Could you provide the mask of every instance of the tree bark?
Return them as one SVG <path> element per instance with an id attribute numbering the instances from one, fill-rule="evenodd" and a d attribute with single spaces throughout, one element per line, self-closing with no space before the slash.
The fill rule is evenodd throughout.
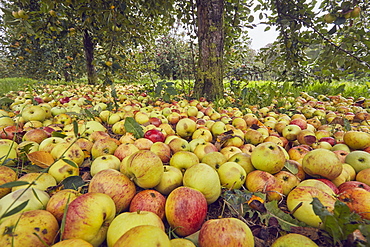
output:
<path id="1" fill-rule="evenodd" d="M 87 30 L 85 30 L 84 35 L 83 41 L 85 54 L 86 63 L 88 82 L 88 84 L 90 84 L 94 85 L 98 83 L 98 79 L 95 67 L 93 64 L 94 58 L 94 48 L 95 46 L 93 42 L 92 38 L 89 34 Z"/>
<path id="2" fill-rule="evenodd" d="M 223 81 L 223 65 L 224 43 L 225 34 L 224 29 L 224 0 L 197 0 L 198 33 L 197 31 L 199 50 L 199 55 L 197 75 L 194 87 L 194 96 L 198 98 L 203 96 L 210 100 L 222 99 L 224 90 Z"/>

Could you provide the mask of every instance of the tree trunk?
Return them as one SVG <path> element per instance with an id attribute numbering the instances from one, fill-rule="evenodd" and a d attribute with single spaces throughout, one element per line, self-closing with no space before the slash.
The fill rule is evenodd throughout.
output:
<path id="1" fill-rule="evenodd" d="M 223 64 L 224 42 L 224 19 L 223 15 L 224 11 L 224 0 L 197 0 L 198 35 L 199 52 L 198 71 L 197 69 L 196 81 L 194 87 L 194 96 L 198 98 L 204 96 L 209 100 L 213 100 L 222 98 L 224 89 L 223 84 Z"/>
<path id="2" fill-rule="evenodd" d="M 88 84 L 90 84 L 94 85 L 98 83 L 98 79 L 95 67 L 93 64 L 94 56 L 94 44 L 92 40 L 92 38 L 89 34 L 87 30 L 85 30 L 83 39 L 85 55 L 87 72 L 88 82 Z"/>

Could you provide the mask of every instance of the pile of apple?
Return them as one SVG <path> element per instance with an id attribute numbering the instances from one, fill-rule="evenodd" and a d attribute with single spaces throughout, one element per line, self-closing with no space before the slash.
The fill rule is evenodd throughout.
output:
<path id="1" fill-rule="evenodd" d="M 195 246 L 255 246 L 255 238 L 246 222 L 236 218 L 209 219 L 209 206 L 220 198 L 222 190 L 234 189 L 265 193 L 267 201 L 284 200 L 293 217 L 314 228 L 323 228 L 323 222 L 314 212 L 311 202 L 316 198 L 331 212 L 336 201 L 341 200 L 364 219 L 370 218 L 370 99 L 362 98 L 358 99 L 320 95 L 316 98 L 302 92 L 298 98 L 287 97 L 285 108 L 291 114 L 284 114 L 273 105 L 263 107 L 251 106 L 241 109 L 231 107 L 219 108 L 203 98 L 189 101 L 184 99 L 172 102 L 154 101 L 145 93 L 138 93 L 139 86 L 116 86 L 116 93 L 111 93 L 109 88 L 102 91 L 96 86 L 80 84 L 63 88 L 48 85 L 40 91 L 26 92 L 10 92 L 7 97 L 15 100 L 10 106 L 0 110 L 0 233 L 0 246 Z M 281 246 L 288 243 L 292 246 L 305 243 L 309 246 L 318 246 L 306 236 L 291 233 L 277 239 L 273 246 Z M 65 189 L 60 186 L 67 178 L 81 175 L 86 184 L 76 189 Z M 34 172 L 27 172 L 30 165 Z"/>

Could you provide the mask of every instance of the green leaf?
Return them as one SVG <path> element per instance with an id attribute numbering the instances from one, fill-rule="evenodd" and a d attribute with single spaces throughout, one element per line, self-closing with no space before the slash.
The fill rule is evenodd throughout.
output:
<path id="1" fill-rule="evenodd" d="M 126 117 L 125 119 L 124 126 L 127 132 L 128 132 L 133 134 L 135 138 L 142 138 L 144 135 L 143 129 L 142 129 L 141 125 L 137 123 L 133 117 Z"/>
<path id="2" fill-rule="evenodd" d="M 286 161 L 284 165 L 284 166 L 287 170 L 293 174 L 297 174 L 299 171 L 297 166 L 293 165 L 287 161 Z"/>
<path id="3" fill-rule="evenodd" d="M 52 137 L 59 137 L 64 138 L 68 135 L 66 135 L 60 132 L 54 131 L 52 133 Z"/>
<path id="4" fill-rule="evenodd" d="M 73 167 L 78 168 L 78 165 L 74 162 L 68 159 L 63 159 L 65 158 L 61 159 L 68 164 Z"/>
<path id="5" fill-rule="evenodd" d="M 291 231 L 291 227 L 297 227 L 302 226 L 300 227 L 304 227 L 308 226 L 304 223 L 293 218 L 291 215 L 284 212 L 278 207 L 278 203 L 275 199 L 274 201 L 268 202 L 264 204 L 267 211 L 267 212 L 259 217 L 267 222 L 272 217 L 276 218 L 278 220 L 279 224 L 283 230 L 287 231 Z"/>
<path id="6" fill-rule="evenodd" d="M 0 185 L 0 188 L 10 188 L 18 186 L 28 185 L 30 183 L 26 181 L 12 181 L 14 182 L 10 182 Z"/>
<path id="7" fill-rule="evenodd" d="M 29 201 L 30 200 L 27 200 L 23 202 L 16 207 L 2 215 L 1 217 L 0 215 L 0 218 L 4 218 L 15 214 L 22 211 L 27 205 Z"/>
<path id="8" fill-rule="evenodd" d="M 84 186 L 87 183 L 79 176 L 70 176 L 61 181 L 61 185 L 62 184 L 64 189 L 72 189 L 76 190 L 80 187 Z"/>
<path id="9" fill-rule="evenodd" d="M 75 137 L 78 137 L 78 125 L 77 121 L 74 121 L 72 122 L 73 126 L 73 130 Z"/>

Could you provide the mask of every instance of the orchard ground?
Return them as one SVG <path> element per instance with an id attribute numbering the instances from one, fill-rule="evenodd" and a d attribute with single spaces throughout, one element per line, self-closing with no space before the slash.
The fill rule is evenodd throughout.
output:
<path id="1" fill-rule="evenodd" d="M 100 237 L 88 228 L 79 232 L 73 222 L 73 215 L 79 211 L 76 200 L 69 211 L 64 207 L 59 214 L 45 206 L 57 192 L 72 189 L 76 198 L 85 203 L 90 193 L 102 192 L 110 197 L 100 196 L 102 204 L 110 210 L 102 225 L 109 225 L 117 214 L 129 211 L 130 201 L 137 192 L 154 189 L 168 199 L 176 187 L 184 186 L 199 192 L 196 197 L 199 210 L 206 204 L 206 214 L 191 226 L 173 220 L 174 212 L 167 208 L 162 223 L 168 238 L 186 237 L 203 246 L 207 236 L 198 231 L 209 220 L 229 217 L 238 218 L 255 237 L 242 240 L 260 246 L 269 246 L 279 237 L 289 233 L 298 233 L 311 239 L 319 246 L 365 245 L 369 243 L 370 167 L 370 103 L 368 83 L 341 82 L 330 84 L 314 83 L 300 89 L 288 83 L 262 82 L 227 84 L 225 98 L 212 102 L 205 99 L 190 99 L 178 86 L 181 82 L 172 83 L 178 95 L 164 87 L 161 92 L 155 92 L 149 83 L 136 83 L 132 85 L 94 86 L 83 83 L 43 83 L 24 79 L 3 79 L 0 83 L 7 82 L 0 100 L 1 151 L 0 162 L 14 172 L 8 171 L 7 180 L 1 181 L 2 187 L 0 203 L 1 227 L 8 227 L 7 215 L 22 211 L 45 210 L 52 213 L 56 219 L 66 211 L 66 219 L 48 227 L 64 229 L 63 236 L 81 238 L 95 245 L 106 246 L 110 240 L 108 226 Z M 33 187 L 48 202 L 32 204 L 26 202 L 14 210 L 22 201 L 10 195 L 23 187 Z M 125 195 L 106 186 L 110 183 L 103 174 L 109 171 L 126 190 Z M 44 241 L 50 246 L 54 241 L 45 237 Z M 64 238 L 55 232 L 54 239 Z M 178 199 L 171 199 L 171 205 L 175 205 Z M 161 100 L 161 96 L 168 96 L 168 101 Z M 166 177 L 174 169 L 173 177 Z M 17 232 L 18 238 L 22 238 L 22 232 Z M 29 179 L 34 172 L 38 175 Z"/>

